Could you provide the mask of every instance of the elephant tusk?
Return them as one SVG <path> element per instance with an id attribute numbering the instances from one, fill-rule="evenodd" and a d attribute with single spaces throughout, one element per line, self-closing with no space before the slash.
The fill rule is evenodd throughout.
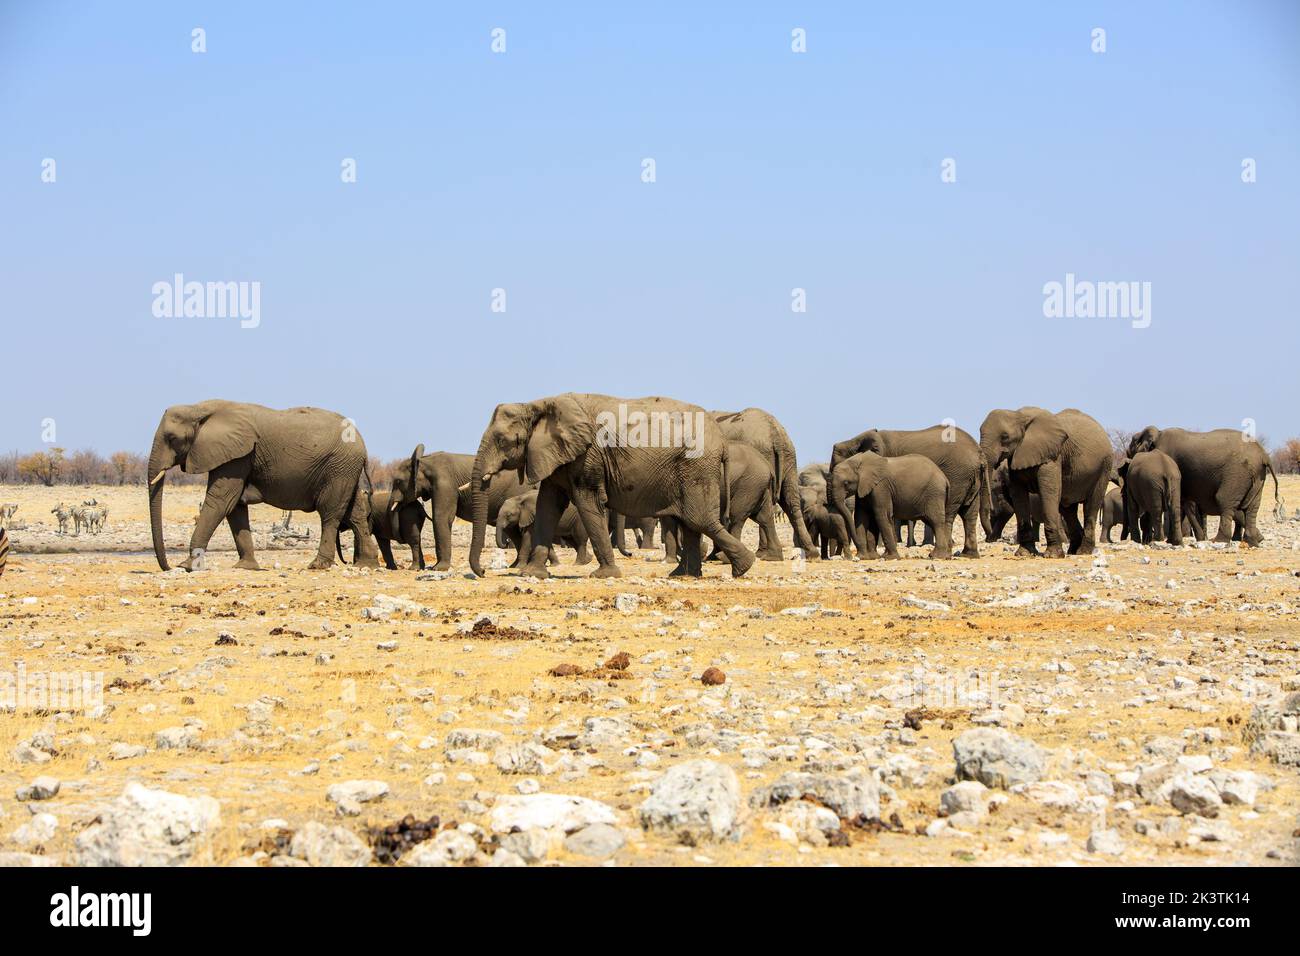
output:
<path id="1" fill-rule="evenodd" d="M 162 469 L 154 476 L 150 482 L 150 485 L 156 485 L 164 476 L 166 472 L 166 469 Z"/>
<path id="2" fill-rule="evenodd" d="M 473 481 L 468 481 L 457 488 L 458 492 L 462 492 L 469 489 Z M 483 477 L 488 477 L 487 475 Z"/>

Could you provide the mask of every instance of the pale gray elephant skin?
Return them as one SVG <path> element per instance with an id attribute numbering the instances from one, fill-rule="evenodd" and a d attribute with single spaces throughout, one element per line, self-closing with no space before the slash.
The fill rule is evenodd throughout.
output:
<path id="1" fill-rule="evenodd" d="M 239 569 L 257 569 L 247 506 L 264 502 L 282 510 L 319 512 L 321 520 L 320 548 L 310 567 L 319 570 L 333 565 L 339 526 L 345 521 L 354 533 L 355 562 L 362 567 L 378 567 L 377 547 L 369 532 L 370 494 L 365 443 L 351 421 L 331 411 L 305 407 L 277 410 L 254 404 L 212 400 L 196 404 L 170 406 L 163 414 L 153 440 L 148 462 L 150 522 L 155 555 L 162 570 L 169 570 L 162 528 L 163 481 L 167 470 L 177 464 L 187 473 L 208 475 L 208 487 L 182 568 L 193 571 L 202 560 L 215 529 L 225 519 L 235 540 Z"/>

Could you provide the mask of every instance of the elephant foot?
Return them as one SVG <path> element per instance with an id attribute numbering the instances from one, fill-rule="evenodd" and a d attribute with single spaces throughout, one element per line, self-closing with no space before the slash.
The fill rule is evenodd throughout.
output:
<path id="1" fill-rule="evenodd" d="M 377 556 L 363 556 L 356 559 L 354 563 L 354 567 L 361 568 L 366 568 L 377 569 L 381 566 Z"/>
<path id="2" fill-rule="evenodd" d="M 622 575 L 621 570 L 616 564 L 610 564 L 601 566 L 591 573 L 590 577 L 595 578 L 620 578 Z"/>
<path id="3" fill-rule="evenodd" d="M 1062 547 L 1058 544 L 1052 544 L 1047 546 L 1045 553 L 1045 556 L 1049 558 L 1062 559 L 1066 556 Z"/>
<path id="4" fill-rule="evenodd" d="M 731 562 L 733 579 L 743 576 L 753 565 L 755 561 L 755 556 L 747 551 L 742 551 L 742 553 Z"/>
<path id="5" fill-rule="evenodd" d="M 324 556 L 318 554 L 316 558 L 308 565 L 308 570 L 322 570 L 331 568 L 333 565 L 333 558 Z"/>
<path id="6" fill-rule="evenodd" d="M 432 569 L 434 571 L 446 571 L 450 570 L 451 564 L 449 560 L 445 561 L 440 561 L 435 564 Z"/>
<path id="7" fill-rule="evenodd" d="M 242 558 L 236 562 L 235 567 L 237 569 L 260 571 L 262 568 L 255 558 L 251 557 Z"/>
<path id="8" fill-rule="evenodd" d="M 703 576 L 701 570 L 690 570 L 684 563 L 677 565 L 673 571 L 669 573 L 668 577 L 692 577 L 699 578 Z"/>
<path id="9" fill-rule="evenodd" d="M 1081 544 L 1070 549 L 1070 554 L 1085 555 L 1090 555 L 1094 553 L 1096 547 L 1091 543 L 1081 543 Z"/>
<path id="10" fill-rule="evenodd" d="M 1036 557 L 1040 556 L 1036 546 L 1019 545 L 1014 556 L 1019 557 Z"/>
<path id="11" fill-rule="evenodd" d="M 961 557 L 974 558 L 979 558 L 980 555 L 977 547 L 964 547 L 957 555 Z"/>
<path id="12" fill-rule="evenodd" d="M 951 550 L 943 551 L 936 548 L 929 553 L 928 558 L 931 559 L 943 560 L 950 559 L 953 557 Z"/>
<path id="13" fill-rule="evenodd" d="M 546 579 L 550 577 L 550 573 L 547 567 L 547 563 L 544 558 L 543 562 L 537 563 L 531 561 L 527 563 L 520 568 L 520 576 L 533 577 L 540 579 Z"/>
<path id="14" fill-rule="evenodd" d="M 899 552 L 895 551 L 887 551 L 883 556 L 883 560 L 900 560 L 901 556 Z"/>

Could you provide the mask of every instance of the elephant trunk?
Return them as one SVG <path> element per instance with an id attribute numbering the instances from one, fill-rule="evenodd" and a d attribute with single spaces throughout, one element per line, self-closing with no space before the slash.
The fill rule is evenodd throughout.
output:
<path id="1" fill-rule="evenodd" d="M 979 514 L 982 528 L 987 541 L 993 540 L 995 536 L 992 529 L 991 470 L 985 457 L 981 452 L 979 483 Z"/>
<path id="2" fill-rule="evenodd" d="M 390 540 L 397 541 L 401 540 L 400 533 L 400 529 L 399 512 L 403 501 L 399 498 L 394 500 L 390 496 L 389 509 L 387 515 L 388 536 Z"/>
<path id="3" fill-rule="evenodd" d="M 149 506 L 152 540 L 156 558 L 162 571 L 171 570 L 167 558 L 162 525 L 162 514 L 163 494 L 166 470 L 174 463 L 172 454 L 163 441 L 161 435 L 156 435 L 149 456 L 146 478 L 148 482 Z"/>
<path id="4" fill-rule="evenodd" d="M 836 482 L 832 481 L 828 483 L 828 493 L 833 509 L 842 517 L 847 530 L 857 549 L 859 557 L 865 556 L 866 551 L 865 541 L 860 533 L 848 508 L 846 497 L 842 488 Z"/>
<path id="5" fill-rule="evenodd" d="M 470 483 L 472 499 L 472 521 L 473 525 L 469 559 L 471 569 L 476 576 L 483 577 L 484 573 L 481 564 L 481 555 L 484 542 L 488 508 L 488 492 L 491 476 L 484 473 L 489 440 L 486 435 L 482 440 L 472 468 Z"/>

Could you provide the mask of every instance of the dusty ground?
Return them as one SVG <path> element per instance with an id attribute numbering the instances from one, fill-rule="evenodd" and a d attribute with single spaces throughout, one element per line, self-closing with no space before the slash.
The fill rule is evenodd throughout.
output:
<path id="1" fill-rule="evenodd" d="M 290 863 L 287 834 L 314 820 L 358 834 L 409 815 L 461 825 L 480 847 L 469 862 L 487 862 L 499 844 L 488 836 L 500 796 L 535 790 L 594 798 L 612 808 L 626 843 L 609 858 L 614 864 L 1295 864 L 1300 861 L 1300 771 L 1249 752 L 1242 728 L 1254 705 L 1300 687 L 1300 521 L 1261 516 L 1267 546 L 1254 551 L 1103 545 L 1104 568 L 1091 558 L 1015 559 L 1010 544 L 982 544 L 982 559 L 932 562 L 916 547 L 900 562 L 760 563 L 740 581 L 718 564 L 700 581 L 668 580 L 668 567 L 647 551 L 622 561 L 623 579 L 594 580 L 568 562 L 544 583 L 495 569 L 484 581 L 466 577 L 467 526 L 457 524 L 454 571 L 438 581 L 406 571 L 306 570 L 310 549 L 263 554 L 264 572 L 235 572 L 233 551 L 216 553 L 204 574 L 159 573 L 149 546 L 143 490 L 0 488 L 0 502 L 19 501 L 18 519 L 46 524 L 12 531 L 15 552 L 0 585 L 0 658 L 10 670 L 103 672 L 103 711 L 39 712 L 26 707 L 0 715 L 0 854 L 6 862 L 77 861 L 76 840 L 131 782 L 220 803 L 220 822 L 202 840 L 194 860 Z M 1068 785 L 989 791 L 997 806 L 984 817 L 939 825 L 940 795 L 956 781 L 952 739 L 993 721 L 1050 751 L 1041 780 Z M 665 770 L 700 757 L 734 770 L 745 806 L 735 837 L 683 845 L 672 834 L 642 831 L 638 809 Z M 828 841 L 777 810 L 749 807 L 752 794 L 791 770 L 841 775 L 863 767 L 881 784 L 881 824 L 847 821 Z M 1203 818 L 1134 792 L 1128 774 L 1182 757 L 1191 775 L 1250 770 L 1262 784 L 1253 806 L 1232 803 Z M 107 502 L 110 526 L 103 536 L 61 539 L 49 510 L 59 498 Z M 169 543 L 184 546 L 203 489 L 168 487 Z M 382 780 L 388 793 L 344 816 L 326 796 L 329 786 L 351 780 Z M 53 799 L 19 802 L 14 792 L 40 775 L 61 781 Z M 502 772 L 519 741 L 544 745 L 524 774 Z M 1088 851 L 1089 834 L 1114 829 L 1119 855 Z M 592 863 L 552 836 L 546 862 Z M 279 512 L 257 507 L 252 518 L 260 548 Z M 705 687 L 700 676 L 711 666 L 725 672 L 725 683 Z M 37 813 L 54 816 L 54 833 L 27 826 Z M 1300 480 L 1286 479 L 1282 497 L 1300 505 Z M 595 670 L 620 652 L 629 655 L 626 669 Z M 314 516 L 294 515 L 294 525 L 319 531 Z M 221 529 L 213 549 L 230 548 L 229 533 Z M 497 627 L 466 633 L 486 615 Z M 565 663 L 588 673 L 552 676 Z"/>

